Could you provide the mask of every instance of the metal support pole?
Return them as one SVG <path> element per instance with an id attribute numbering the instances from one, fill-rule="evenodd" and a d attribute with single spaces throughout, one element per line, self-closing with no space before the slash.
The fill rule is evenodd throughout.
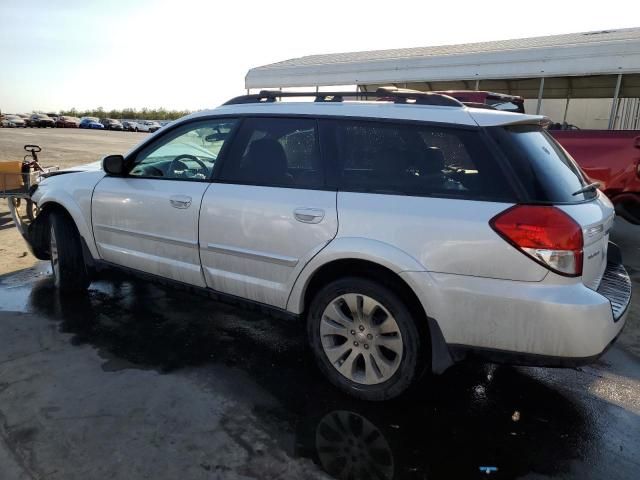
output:
<path id="1" fill-rule="evenodd" d="M 478 79 L 476 79 L 475 82 L 475 90 L 478 91 L 479 89 L 479 84 L 480 80 Z"/>
<path id="2" fill-rule="evenodd" d="M 614 95 L 611 108 L 608 129 L 612 130 L 615 124 L 618 102 L 622 78 L 622 74 L 618 74 L 617 79 Z"/>
<path id="3" fill-rule="evenodd" d="M 566 100 L 566 102 L 563 119 L 563 123 L 566 123 L 568 111 L 570 99 L 570 96 L 568 96 Z"/>
<path id="4" fill-rule="evenodd" d="M 542 101 L 545 78 L 541 76 L 540 80 L 540 84 L 539 88 L 537 105 L 536 110 L 536 114 L 540 114 L 542 109 Z"/>

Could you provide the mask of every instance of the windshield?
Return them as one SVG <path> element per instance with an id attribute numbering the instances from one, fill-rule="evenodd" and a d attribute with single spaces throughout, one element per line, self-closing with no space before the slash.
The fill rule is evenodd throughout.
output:
<path id="1" fill-rule="evenodd" d="M 519 126 L 496 127 L 489 129 L 492 133 L 494 138 L 505 154 L 516 173 L 520 182 L 532 201 L 541 202 L 574 203 L 594 198 L 597 194 L 595 188 L 581 193 L 575 193 L 590 183 L 575 162 L 549 134 L 539 126 L 529 125 L 517 125 Z"/>
<path id="2" fill-rule="evenodd" d="M 202 180 L 209 177 L 219 153 L 235 124 L 235 120 L 212 120 L 198 123 L 194 125 L 186 125 L 167 138 L 160 141 L 160 144 L 141 154 L 136 160 L 134 168 L 129 172 L 130 175 L 139 176 L 159 176 L 171 178 L 191 179 Z M 148 124 L 154 122 L 144 122 Z"/>

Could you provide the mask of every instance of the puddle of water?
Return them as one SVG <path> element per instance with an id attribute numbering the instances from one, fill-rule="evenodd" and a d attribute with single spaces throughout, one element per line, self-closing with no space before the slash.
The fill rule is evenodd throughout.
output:
<path id="1" fill-rule="evenodd" d="M 0 276 L 0 311 L 14 311 L 25 312 L 29 311 L 29 299 L 31 295 L 32 288 L 35 283 L 43 281 L 48 281 L 51 271 L 49 262 L 40 262 L 33 267 L 9 274 Z"/>

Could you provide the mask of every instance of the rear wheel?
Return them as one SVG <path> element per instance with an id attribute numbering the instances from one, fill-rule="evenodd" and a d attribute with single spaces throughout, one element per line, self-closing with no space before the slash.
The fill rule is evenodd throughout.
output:
<path id="1" fill-rule="evenodd" d="M 415 384 L 425 369 L 424 361 L 426 346 L 409 308 L 400 296 L 390 288 L 364 278 L 349 277 L 332 282 L 319 291 L 311 303 L 307 320 L 309 340 L 319 367 L 332 383 L 351 395 L 367 400 L 388 400 L 401 394 Z"/>
<path id="2" fill-rule="evenodd" d="M 79 291 L 86 290 L 90 283 L 89 275 L 83 257 L 80 236 L 74 223 L 69 217 L 58 212 L 52 212 L 49 217 L 50 225 L 50 246 L 49 250 L 55 286 L 64 291 Z"/>

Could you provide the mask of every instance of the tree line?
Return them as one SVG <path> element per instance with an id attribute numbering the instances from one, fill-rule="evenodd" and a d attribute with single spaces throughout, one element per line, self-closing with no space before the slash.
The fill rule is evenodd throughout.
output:
<path id="1" fill-rule="evenodd" d="M 163 108 L 153 109 L 145 108 L 141 109 L 127 108 L 119 110 L 105 110 L 101 107 L 89 110 L 78 110 L 74 108 L 60 111 L 60 115 L 78 117 L 86 117 L 84 116 L 103 118 L 147 120 L 173 120 L 191 113 L 189 110 L 167 110 Z"/>

